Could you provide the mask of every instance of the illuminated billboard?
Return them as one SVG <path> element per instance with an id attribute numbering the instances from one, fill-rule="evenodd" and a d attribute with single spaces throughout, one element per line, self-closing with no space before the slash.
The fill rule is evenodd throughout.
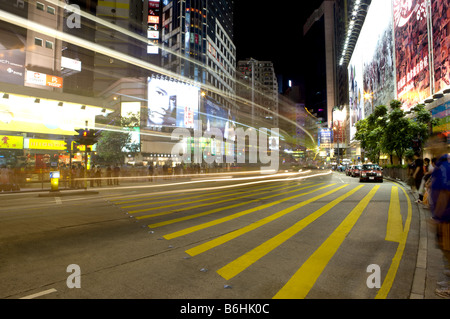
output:
<path id="1" fill-rule="evenodd" d="M 211 128 L 217 128 L 221 130 L 224 135 L 227 126 L 228 118 L 228 114 L 226 110 L 222 107 L 220 107 L 218 103 L 208 97 L 205 101 L 205 117 L 204 115 L 205 120 L 203 121 L 207 126 L 207 131 Z"/>
<path id="2" fill-rule="evenodd" d="M 395 81 L 394 76 L 395 72 L 394 59 L 393 26 L 393 19 L 392 14 L 385 14 L 392 12 L 392 0 L 379 0 L 371 2 L 364 24 L 362 28 L 350 62 L 348 71 L 349 75 L 349 82 L 350 140 L 353 140 L 356 130 L 356 123 L 360 120 L 366 118 L 372 113 L 375 106 L 382 105 L 388 105 L 391 100 L 395 99 Z"/>
<path id="3" fill-rule="evenodd" d="M 359 47 L 357 46 L 352 57 L 348 69 L 349 77 L 349 105 L 350 137 L 350 141 L 354 140 L 354 136 L 356 133 L 356 123 L 364 118 L 364 106 L 363 75 L 362 64 L 360 58 L 359 52 L 361 52 Z"/>
<path id="4" fill-rule="evenodd" d="M 403 108 L 407 110 L 431 95 L 428 34 L 427 25 L 427 21 L 426 0 L 412 0 L 408 1 L 398 0 L 394 0 L 393 6 L 394 16 L 395 49 L 396 65 L 397 87 L 397 97 L 403 104 Z"/>
<path id="5" fill-rule="evenodd" d="M 433 36 L 433 44 L 434 80 L 435 92 L 438 92 L 450 86 L 450 61 L 449 57 L 450 43 L 450 0 L 434 0 L 431 5 Z"/>
<path id="6" fill-rule="evenodd" d="M 378 0 L 371 3 L 364 25 L 361 31 L 361 36 L 363 51 L 362 64 L 363 62 L 364 87 L 364 94 L 366 97 L 364 100 L 364 117 L 369 116 L 376 105 L 389 105 L 390 101 L 395 99 L 395 79 L 393 27 L 393 19 L 392 14 L 386 14 L 392 12 L 392 0 Z"/>
<path id="7" fill-rule="evenodd" d="M 0 131 L 22 132 L 28 132 L 57 135 L 72 135 L 76 134 L 75 129 L 77 128 L 84 127 L 86 122 L 94 124 L 96 113 L 92 112 L 90 108 L 86 110 L 82 110 L 79 105 L 58 107 L 58 101 L 50 101 L 41 99 L 39 103 L 35 103 L 35 98 L 18 96 L 9 93 L 9 99 L 0 99 Z"/>
<path id="8" fill-rule="evenodd" d="M 194 121 L 198 120 L 199 102 L 199 88 L 189 84 L 168 79 L 150 77 L 148 80 L 148 115 L 147 126 L 151 128 L 161 126 L 194 128 Z"/>

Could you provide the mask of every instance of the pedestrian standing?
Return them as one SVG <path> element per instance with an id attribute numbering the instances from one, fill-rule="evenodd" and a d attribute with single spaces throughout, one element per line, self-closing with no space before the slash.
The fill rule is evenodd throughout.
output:
<path id="1" fill-rule="evenodd" d="M 150 163 L 148 170 L 148 173 L 150 177 L 149 176 L 149 181 L 153 182 L 154 167 L 153 164 L 154 163 Z"/>
<path id="2" fill-rule="evenodd" d="M 114 168 L 113 172 L 114 180 L 114 185 L 119 185 L 119 178 L 120 172 L 120 168 L 117 164 Z"/>
<path id="3" fill-rule="evenodd" d="M 424 194 L 425 190 L 425 184 L 427 180 L 430 176 L 430 168 L 432 171 L 432 167 L 430 163 L 430 159 L 429 158 L 425 158 L 424 161 L 423 169 L 423 173 L 424 173 L 418 190 L 418 194 L 419 198 L 417 202 L 420 203 L 424 202 L 423 201 Z"/>
<path id="4" fill-rule="evenodd" d="M 107 184 L 107 185 L 111 185 L 113 184 L 112 181 L 112 170 L 111 165 L 108 165 L 106 170 Z"/>
<path id="5" fill-rule="evenodd" d="M 416 153 L 414 156 L 414 165 L 415 167 L 413 175 L 414 183 L 415 190 L 418 191 L 420 187 L 421 182 L 424 175 L 423 169 L 424 163 L 420 156 L 420 154 Z"/>
<path id="6" fill-rule="evenodd" d="M 89 171 L 90 181 L 90 187 L 94 187 L 95 171 L 94 167 L 93 169 L 92 167 Z"/>
<path id="7" fill-rule="evenodd" d="M 102 185 L 101 180 L 102 174 L 100 166 L 97 166 L 95 174 L 96 181 L 97 187 L 101 187 Z"/>

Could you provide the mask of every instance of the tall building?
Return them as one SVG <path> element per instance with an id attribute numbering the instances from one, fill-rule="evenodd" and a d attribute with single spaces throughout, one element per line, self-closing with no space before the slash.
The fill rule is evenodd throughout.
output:
<path id="1" fill-rule="evenodd" d="M 65 82 L 65 77 L 71 70 L 83 67 L 74 59 L 66 60 L 64 54 L 67 49 L 60 35 L 64 32 L 64 9 L 52 1 L 7 1 L 1 0 L 0 7 L 4 12 L 0 24 L 0 99 L 0 134 L 2 142 L 0 149 L 0 165 L 7 164 L 15 167 L 22 166 L 30 175 L 41 169 L 47 170 L 75 162 L 81 162 L 81 157 L 71 152 L 73 136 L 77 134 L 76 129 L 95 126 L 96 116 L 112 112 L 105 105 L 102 100 L 87 96 L 84 94 L 78 95 L 67 89 L 73 82 Z"/>
<path id="2" fill-rule="evenodd" d="M 347 65 L 351 57 L 362 26 L 371 0 L 324 0 L 320 6 L 311 14 L 303 28 L 304 35 L 307 46 L 316 49 L 307 51 L 307 61 L 306 72 L 308 79 L 305 84 L 306 88 L 306 107 L 317 117 L 319 121 L 324 123 L 325 128 L 333 128 L 333 111 L 337 109 L 344 110 L 348 119 L 349 113 L 349 85 Z M 340 154 L 344 154 L 350 143 L 351 135 L 348 126 L 345 132 L 340 132 L 340 138 L 345 137 L 339 144 Z M 335 142 L 334 148 L 338 147 Z"/>
<path id="3" fill-rule="evenodd" d="M 231 97 L 235 92 L 235 84 L 236 50 L 233 40 L 233 1 L 217 0 L 170 0 L 163 1 L 162 18 L 162 66 L 167 69 L 204 85 L 203 89 L 208 97 L 212 99 L 227 109 L 233 109 L 234 104 Z"/>
<path id="4" fill-rule="evenodd" d="M 335 86 L 336 80 L 336 58 L 335 33 L 335 0 L 325 0 L 312 14 L 307 20 L 303 28 L 303 32 L 306 45 L 312 50 L 307 50 L 306 65 L 306 72 L 308 79 L 305 84 L 306 94 L 306 105 L 308 109 L 320 119 L 328 123 L 328 127 L 331 127 L 332 115 L 332 110 L 336 103 L 336 90 Z"/>
<path id="5" fill-rule="evenodd" d="M 240 114 L 246 115 L 245 122 L 252 125 L 259 126 L 270 124 L 277 128 L 279 123 L 278 114 L 278 83 L 275 72 L 273 63 L 269 61 L 258 61 L 251 58 L 242 61 L 238 61 L 237 74 L 237 90 L 236 95 L 241 98 Z"/>
<path id="6" fill-rule="evenodd" d="M 104 24 L 96 23 L 95 30 L 95 43 L 113 50 L 144 61 L 149 61 L 149 56 L 147 53 L 147 43 L 146 43 L 132 36 L 136 35 L 147 38 L 149 26 L 148 21 L 150 3 L 156 3 L 157 10 L 159 11 L 160 1 L 143 1 L 121 0 L 115 0 L 111 1 L 98 1 L 95 13 L 97 17 L 118 27 L 130 32 L 130 36 L 114 28 Z M 126 77 L 130 77 L 135 78 L 143 76 L 149 72 L 120 60 L 112 58 L 106 55 L 96 53 L 94 64 L 95 68 L 94 81 L 94 88 L 96 92 L 101 92 L 106 89 L 116 81 Z"/>

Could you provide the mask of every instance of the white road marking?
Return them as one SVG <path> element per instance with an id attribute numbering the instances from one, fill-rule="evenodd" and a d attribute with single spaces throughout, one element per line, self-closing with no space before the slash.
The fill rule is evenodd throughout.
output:
<path id="1" fill-rule="evenodd" d="M 57 290 L 53 288 L 51 289 L 40 292 L 27 296 L 20 298 L 21 299 L 32 299 L 38 297 L 55 292 L 57 291 Z"/>
<path id="2" fill-rule="evenodd" d="M 60 197 L 55 197 L 55 200 L 56 204 L 62 204 L 62 201 Z"/>

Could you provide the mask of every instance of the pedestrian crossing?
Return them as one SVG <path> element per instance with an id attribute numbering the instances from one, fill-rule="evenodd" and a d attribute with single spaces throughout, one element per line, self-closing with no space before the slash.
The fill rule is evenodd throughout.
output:
<path id="1" fill-rule="evenodd" d="M 386 298 L 393 284 L 405 246 L 411 220 L 411 203 L 409 197 L 403 188 L 394 184 L 379 185 L 305 181 L 299 182 L 271 182 L 267 185 L 252 185 L 217 191 L 205 189 L 198 194 L 180 192 L 176 195 L 145 194 L 124 198 L 111 198 L 111 202 L 147 225 L 149 229 L 155 231 L 168 241 L 180 240 L 184 243 L 193 243 L 184 251 L 190 258 L 199 257 L 219 249 L 223 252 L 240 239 L 250 238 L 254 246 L 246 245 L 240 255 L 231 260 L 224 260 L 223 264 L 214 271 L 227 282 L 257 268 L 253 265 L 268 261 L 267 256 L 296 238 L 311 226 L 321 222 L 331 215 L 343 216 L 330 234 L 324 234 L 325 239 L 311 255 L 296 269 L 291 270 L 290 278 L 271 297 L 275 299 L 306 298 L 329 263 L 338 252 L 341 246 L 364 214 L 377 214 L 376 220 L 383 220 L 384 241 L 399 244 L 389 267 L 385 280 L 376 298 Z M 272 231 L 270 236 L 251 238 L 250 236 L 261 229 L 266 229 L 274 225 L 277 232 Z M 387 209 L 382 208 L 380 201 L 385 201 Z"/>

